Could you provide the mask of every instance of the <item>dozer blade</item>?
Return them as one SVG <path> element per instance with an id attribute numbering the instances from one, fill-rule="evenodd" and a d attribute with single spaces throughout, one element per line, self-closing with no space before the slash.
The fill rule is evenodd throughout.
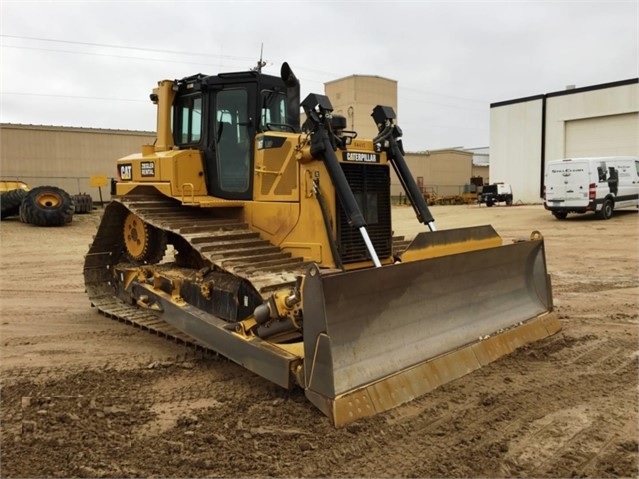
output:
<path id="1" fill-rule="evenodd" d="M 394 264 L 382 267 L 322 276 L 318 270 L 311 269 L 305 280 L 302 294 L 304 309 L 305 395 L 338 426 L 393 408 L 481 367 L 525 344 L 550 336 L 561 328 L 552 310 L 551 284 L 546 269 L 543 238 L 500 246 L 481 245 L 477 250 Z M 446 243 L 446 238 L 460 240 L 456 230 L 436 232 L 437 243 Z"/>

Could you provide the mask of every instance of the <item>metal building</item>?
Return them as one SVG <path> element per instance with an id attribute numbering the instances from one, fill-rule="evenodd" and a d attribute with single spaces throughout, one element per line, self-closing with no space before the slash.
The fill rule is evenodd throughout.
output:
<path id="1" fill-rule="evenodd" d="M 473 153 L 459 149 L 443 149 L 421 152 L 406 152 L 405 160 L 423 193 L 428 195 L 433 194 L 440 196 L 450 196 L 461 195 L 464 191 L 464 186 L 469 184 L 473 171 Z M 400 183 L 393 171 L 391 175 L 391 195 L 395 196 L 402 192 Z"/>
<path id="2" fill-rule="evenodd" d="M 547 161 L 572 157 L 623 155 L 639 156 L 639 78 L 579 88 L 571 86 L 565 90 L 490 104 L 490 168 L 491 182 L 502 181 L 512 184 L 514 200 L 529 203 L 538 203 L 542 202 L 544 168 Z"/>
<path id="3" fill-rule="evenodd" d="M 345 116 L 348 130 L 356 131 L 359 138 L 373 138 L 379 133 L 371 115 L 373 110 L 379 104 L 392 107 L 398 117 L 398 81 L 378 76 L 366 75 L 353 75 L 325 83 L 325 93 L 330 100 L 335 114 Z M 405 159 L 424 194 L 436 194 L 440 196 L 450 196 L 462 194 L 465 187 L 469 184 L 471 177 L 488 169 L 474 166 L 472 153 L 459 148 L 450 148 L 420 152 L 406 152 Z M 404 193 L 401 184 L 394 171 L 391 171 L 391 196 L 396 197 Z"/>
<path id="4" fill-rule="evenodd" d="M 347 121 L 347 130 L 357 131 L 359 138 L 373 138 L 379 133 L 371 115 L 374 107 L 381 104 L 392 107 L 396 114 L 398 113 L 397 81 L 377 76 L 359 75 L 353 75 L 347 77 L 324 83 L 325 95 L 330 99 L 334 113 L 344 116 Z"/>
<path id="5" fill-rule="evenodd" d="M 90 186 L 90 176 L 106 176 L 108 180 L 116 175 L 116 159 L 141 150 L 143 144 L 152 143 L 155 139 L 155 132 L 133 131 L 11 124 L 0 124 L 0 176 L 5 179 L 25 181 L 30 187 L 45 185 L 57 186 L 72 194 L 89 193 L 98 201 L 100 191 Z M 108 187 L 102 189 L 104 201 L 110 198 Z"/>

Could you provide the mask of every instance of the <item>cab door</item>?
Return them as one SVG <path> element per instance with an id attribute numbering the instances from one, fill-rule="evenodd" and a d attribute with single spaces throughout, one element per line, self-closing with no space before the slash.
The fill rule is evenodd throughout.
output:
<path id="1" fill-rule="evenodd" d="M 246 87 L 238 86 L 215 92 L 215 116 L 213 122 L 212 134 L 215 147 L 214 169 L 211 187 L 213 194 L 222 198 L 233 199 L 251 199 L 253 184 L 253 160 L 252 155 L 255 132 L 254 122 L 249 113 L 249 94 Z"/>

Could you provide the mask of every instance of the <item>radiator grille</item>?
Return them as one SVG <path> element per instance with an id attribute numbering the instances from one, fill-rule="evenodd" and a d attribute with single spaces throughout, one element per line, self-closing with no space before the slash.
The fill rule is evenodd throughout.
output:
<path id="1" fill-rule="evenodd" d="M 392 253 L 391 212 L 390 199 L 390 182 L 389 169 L 387 165 L 372 165 L 348 163 L 340 163 L 367 224 L 366 228 L 377 255 L 381 259 L 390 257 Z M 337 234 L 339 251 L 344 264 L 362 261 L 370 260 L 370 256 L 359 231 L 348 225 L 347 217 L 340 205 L 338 209 L 338 229 Z"/>

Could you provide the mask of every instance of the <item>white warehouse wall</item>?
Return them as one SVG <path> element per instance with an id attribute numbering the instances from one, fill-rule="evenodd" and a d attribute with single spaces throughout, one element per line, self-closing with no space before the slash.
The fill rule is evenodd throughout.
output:
<path id="1" fill-rule="evenodd" d="M 540 203 L 543 178 L 543 165 L 548 161 L 579 153 L 580 156 L 639 155 L 639 79 L 618 82 L 562 91 L 491 104 L 490 123 L 490 182 L 502 181 L 511 183 L 515 202 Z"/>
<path id="2" fill-rule="evenodd" d="M 541 144 L 543 109 L 543 102 L 541 97 L 532 97 L 531 99 L 499 107 L 490 108 L 490 157 L 489 174 L 491 183 L 500 182 L 511 183 L 514 202 L 534 203 L 539 202 L 539 183 L 541 174 L 540 159 L 542 152 Z"/>
<path id="3" fill-rule="evenodd" d="M 620 121 L 618 125 L 612 125 L 617 120 L 621 120 L 621 115 L 631 114 L 635 119 L 634 123 L 635 128 L 631 138 L 626 132 L 623 138 L 614 138 L 614 146 L 607 142 L 605 138 L 597 138 L 597 131 L 593 131 L 593 138 L 599 143 L 590 147 L 592 152 L 589 156 L 624 155 L 639 156 L 639 124 L 636 119 L 639 114 L 639 83 L 616 87 L 558 96 L 548 95 L 546 110 L 546 127 L 545 158 L 546 162 L 551 160 L 565 158 L 569 153 L 566 135 L 568 124 L 574 121 L 600 119 L 597 123 L 593 122 L 593 126 L 605 129 L 604 122 L 611 123 L 610 129 L 619 131 L 628 121 Z"/>

